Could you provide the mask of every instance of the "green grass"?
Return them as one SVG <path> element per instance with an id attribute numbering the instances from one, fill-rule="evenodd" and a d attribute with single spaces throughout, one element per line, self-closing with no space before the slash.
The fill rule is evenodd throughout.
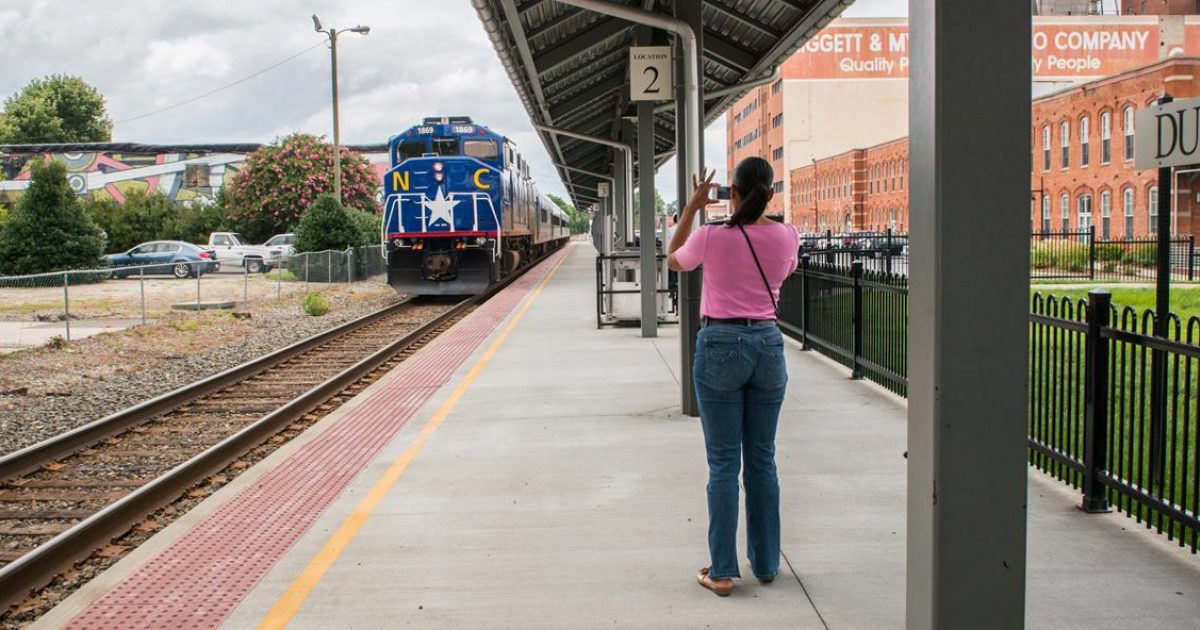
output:
<path id="1" fill-rule="evenodd" d="M 291 271 L 284 269 L 278 269 L 265 274 L 266 280 L 273 282 L 279 281 L 286 282 L 292 282 L 296 280 L 296 276 Z"/>
<path id="2" fill-rule="evenodd" d="M 1132 307 L 1140 313 L 1146 310 L 1155 310 L 1156 292 L 1152 287 L 1123 288 L 1115 287 L 1109 289 L 1113 303 L 1119 310 L 1125 307 Z M 1178 316 L 1185 324 L 1189 317 L 1200 317 L 1200 287 L 1186 286 L 1173 286 L 1171 290 L 1170 311 Z M 1034 286 L 1030 293 L 1040 293 L 1044 297 L 1052 295 L 1059 298 L 1068 297 L 1074 300 L 1085 300 L 1091 287 L 1066 289 L 1060 288 L 1049 289 Z"/>

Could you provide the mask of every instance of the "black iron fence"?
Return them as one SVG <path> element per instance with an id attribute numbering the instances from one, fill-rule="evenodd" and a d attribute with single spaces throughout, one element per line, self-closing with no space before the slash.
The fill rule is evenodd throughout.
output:
<path id="1" fill-rule="evenodd" d="M 1196 552 L 1200 542 L 1200 366 L 1200 318 L 1189 318 L 1186 323 L 1171 315 L 1164 336 L 1155 336 L 1154 313 L 1112 309 L 1109 294 L 1095 291 L 1087 302 L 1034 295 L 1031 314 L 1028 436 L 1030 463 L 1083 492 L 1082 506 L 1091 512 L 1115 508 Z M 907 395 L 908 285 L 906 277 L 865 270 L 859 260 L 848 269 L 806 256 L 782 289 L 779 324 L 787 334 L 849 367 L 854 378 L 868 378 L 899 394 Z"/>
<path id="2" fill-rule="evenodd" d="M 1030 247 L 1031 277 L 1038 279 L 1093 280 L 1154 282 L 1157 276 L 1157 240 L 1153 237 L 1117 240 L 1098 237 L 1094 225 L 1087 230 L 1068 232 L 1036 232 L 1032 234 Z M 1195 281 L 1198 263 L 1194 236 L 1179 236 L 1171 240 L 1170 261 L 1173 281 Z"/>
<path id="3" fill-rule="evenodd" d="M 801 257 L 799 268 L 783 284 L 779 306 L 779 322 L 783 331 L 800 340 L 806 349 L 814 348 L 850 368 L 855 378 L 867 378 L 900 395 L 907 394 L 907 279 L 904 275 L 865 269 L 863 260 L 854 261 L 847 268 L 805 255 Z"/>
<path id="4" fill-rule="evenodd" d="M 831 231 L 817 234 L 801 234 L 800 239 L 800 253 L 809 255 L 813 261 L 820 261 L 832 266 L 849 269 L 854 261 L 862 261 L 865 270 L 892 274 L 908 275 L 908 235 L 887 230 L 883 232 L 857 232 L 836 234 Z"/>

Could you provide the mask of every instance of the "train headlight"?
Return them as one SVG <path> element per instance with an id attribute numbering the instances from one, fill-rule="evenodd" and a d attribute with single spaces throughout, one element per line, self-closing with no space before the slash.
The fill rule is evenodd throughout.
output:
<path id="1" fill-rule="evenodd" d="M 392 241 L 393 246 L 397 248 L 398 248 L 402 247 L 405 243 L 404 239 L 398 238 L 397 238 Z"/>
<path id="2" fill-rule="evenodd" d="M 485 244 L 487 240 L 486 237 L 482 236 L 478 236 L 474 239 L 476 245 L 480 245 L 481 246 Z"/>
<path id="3" fill-rule="evenodd" d="M 440 162 L 435 162 L 433 165 L 433 169 L 436 173 L 440 173 L 443 172 L 444 167 L 442 163 Z"/>

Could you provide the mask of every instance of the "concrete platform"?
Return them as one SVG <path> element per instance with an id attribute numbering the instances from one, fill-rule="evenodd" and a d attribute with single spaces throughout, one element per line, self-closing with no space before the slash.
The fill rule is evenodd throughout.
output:
<path id="1" fill-rule="evenodd" d="M 261 575 L 196 571 L 212 549 L 191 549 L 196 561 L 177 561 L 169 578 L 182 584 L 217 579 L 216 597 L 238 601 L 229 611 L 204 598 L 174 602 L 192 627 L 395 628 L 901 628 L 904 620 L 905 402 L 865 382 L 850 381 L 844 368 L 793 347 L 788 353 L 791 382 L 777 441 L 784 506 L 784 573 L 769 587 L 744 579 L 726 600 L 695 586 L 694 572 L 707 563 L 704 453 L 699 423 L 678 413 L 678 330 L 666 327 L 658 340 L 639 339 L 635 329 L 594 329 L 594 250 L 578 243 L 544 284 L 509 295 L 511 311 L 379 449 L 293 543 L 245 549 L 264 569 Z M 1120 515 L 1088 515 L 1076 510 L 1077 494 L 1030 469 L 1028 628 L 1194 628 L 1200 618 L 1200 560 Z M 304 436 L 266 460 L 60 606 L 39 627 L 155 627 L 163 624 L 155 597 L 180 597 L 187 589 L 163 596 L 139 579 L 166 554 L 189 552 L 184 543 L 260 484 L 327 440 L 346 439 L 347 427 L 415 375 L 402 367 Z M 436 342 L 417 357 L 449 351 Z M 265 515 L 295 506 L 261 505 Z"/>

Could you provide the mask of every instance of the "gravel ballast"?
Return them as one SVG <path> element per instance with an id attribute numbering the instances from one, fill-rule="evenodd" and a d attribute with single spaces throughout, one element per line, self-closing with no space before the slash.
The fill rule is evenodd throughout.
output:
<path id="1" fill-rule="evenodd" d="M 60 349 L 40 348 L 0 356 L 0 455 L 31 445 L 153 397 L 270 352 L 401 300 L 389 287 L 374 282 L 328 288 L 323 292 L 331 306 L 329 314 L 319 317 L 306 316 L 294 299 L 255 304 L 245 312 L 174 313 L 150 325 L 90 337 Z"/>

